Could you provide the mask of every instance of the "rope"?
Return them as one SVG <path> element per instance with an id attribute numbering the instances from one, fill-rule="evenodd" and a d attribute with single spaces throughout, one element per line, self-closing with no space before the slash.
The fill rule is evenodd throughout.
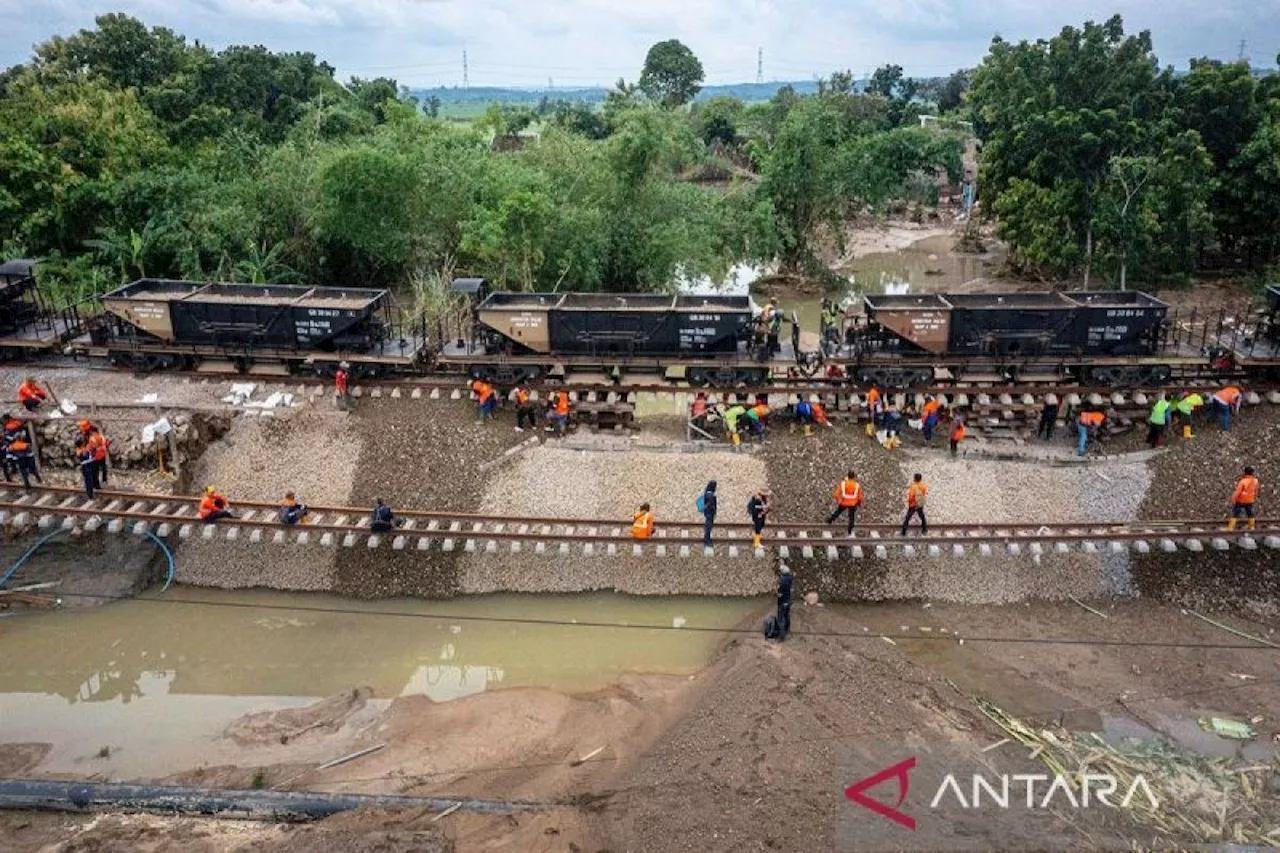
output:
<path id="1" fill-rule="evenodd" d="M 49 540 L 65 531 L 58 529 L 42 537 L 27 550 L 21 558 L 0 577 L 0 588 L 4 587 L 13 575 Z M 154 541 L 161 549 L 167 560 L 167 573 L 165 582 L 161 592 L 167 592 L 175 577 L 176 571 L 175 559 L 171 550 L 164 541 L 149 530 L 144 534 Z"/>

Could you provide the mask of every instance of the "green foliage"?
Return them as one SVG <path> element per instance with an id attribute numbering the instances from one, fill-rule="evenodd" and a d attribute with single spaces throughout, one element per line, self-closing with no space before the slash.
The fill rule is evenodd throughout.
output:
<path id="1" fill-rule="evenodd" d="M 639 82 L 639 88 L 653 101 L 670 108 L 678 107 L 693 99 L 700 89 L 704 76 L 703 66 L 691 50 L 678 40 L 672 39 L 654 44 L 647 53 Z"/>
<path id="2" fill-rule="evenodd" d="M 695 106 L 693 115 L 700 137 L 708 146 L 717 141 L 725 145 L 731 145 L 737 142 L 738 134 L 737 127 L 746 106 L 736 98 L 722 96 L 710 99 Z"/>

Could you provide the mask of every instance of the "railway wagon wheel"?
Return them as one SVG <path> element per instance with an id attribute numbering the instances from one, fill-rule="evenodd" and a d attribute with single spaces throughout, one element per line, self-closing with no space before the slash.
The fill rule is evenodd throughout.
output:
<path id="1" fill-rule="evenodd" d="M 181 365 L 183 358 L 174 354 L 118 351 L 109 351 L 107 357 L 109 363 L 113 366 L 126 369 L 143 374 L 166 369 Z"/>
<path id="2" fill-rule="evenodd" d="M 1088 373 L 1088 379 L 1093 382 L 1108 386 L 1136 386 L 1140 385 L 1157 386 L 1167 383 L 1173 374 L 1169 365 L 1114 365 L 1091 368 Z"/>
<path id="3" fill-rule="evenodd" d="M 856 374 L 858 382 L 866 384 L 875 383 L 881 387 L 896 388 L 926 387 L 932 384 L 934 378 L 932 369 L 928 368 L 894 367 L 888 366 L 859 367 Z"/>
<path id="4" fill-rule="evenodd" d="M 482 364 L 473 364 L 468 367 L 468 374 L 471 378 L 502 385 L 532 384 L 541 380 L 549 370 L 545 366 L 540 365 Z"/>

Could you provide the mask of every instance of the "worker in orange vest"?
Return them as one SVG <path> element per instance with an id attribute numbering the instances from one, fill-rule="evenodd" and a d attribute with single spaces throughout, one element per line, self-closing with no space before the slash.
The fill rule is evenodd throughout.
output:
<path id="1" fill-rule="evenodd" d="M 28 434 L 23 430 L 16 434 L 14 438 L 7 443 L 6 450 L 6 457 L 21 477 L 24 488 L 30 488 L 30 479 L 34 478 L 37 482 L 43 482 L 36 465 L 35 453 Z"/>
<path id="2" fill-rule="evenodd" d="M 927 536 L 927 520 L 925 514 L 925 505 L 929 487 L 923 482 L 922 474 L 915 472 L 912 483 L 908 487 L 906 498 L 906 513 L 901 528 L 901 536 L 907 535 L 908 526 L 913 516 L 919 516 L 922 536 Z"/>
<path id="3" fill-rule="evenodd" d="M 47 398 L 47 391 L 40 386 L 33 377 L 27 377 L 18 389 L 18 398 L 21 405 L 29 412 L 37 410 Z"/>
<path id="4" fill-rule="evenodd" d="M 654 529 L 654 517 L 651 511 L 649 503 L 643 503 L 637 512 L 633 514 L 632 535 L 634 539 L 641 540 L 648 539 L 653 535 Z"/>
<path id="5" fill-rule="evenodd" d="M 864 501 L 864 495 L 862 487 L 856 479 L 855 472 L 851 470 L 835 489 L 834 496 L 837 505 L 835 510 L 827 520 L 828 524 L 834 523 L 843 511 L 848 513 L 847 535 L 853 537 L 857 511 Z"/>
<path id="6" fill-rule="evenodd" d="M 922 433 L 926 442 L 931 442 L 934 428 L 937 426 L 941 405 L 932 395 L 928 395 L 920 411 L 922 423 Z"/>
<path id="7" fill-rule="evenodd" d="M 882 397 L 877 385 L 874 382 L 866 394 L 866 404 L 870 420 L 867 426 L 867 434 L 872 436 L 880 424 L 880 418 L 882 403 Z"/>
<path id="8" fill-rule="evenodd" d="M 279 514 L 281 522 L 287 525 L 295 525 L 301 523 L 309 513 L 309 507 L 297 499 L 295 492 L 291 491 L 286 494 L 281 504 Z"/>
<path id="9" fill-rule="evenodd" d="M 963 416 L 956 414 L 952 421 L 949 439 L 950 439 L 950 452 L 953 457 L 957 455 L 959 443 L 966 438 L 966 431 Z"/>
<path id="10" fill-rule="evenodd" d="M 471 383 L 471 388 L 478 398 L 478 408 L 479 418 L 481 422 L 487 421 L 493 414 L 498 402 L 496 392 L 492 385 L 480 379 L 476 379 Z"/>
<path id="11" fill-rule="evenodd" d="M 1240 389 L 1234 386 L 1228 386 L 1215 393 L 1211 400 L 1212 409 L 1218 414 L 1220 429 L 1225 432 L 1230 429 L 1231 416 L 1239 411 L 1243 399 L 1243 395 Z"/>
<path id="12" fill-rule="evenodd" d="M 517 386 L 513 392 L 516 408 L 516 424 L 515 431 L 523 433 L 525 424 L 531 429 L 535 428 L 536 424 L 533 405 L 531 401 L 530 391 L 521 386 Z"/>
<path id="13" fill-rule="evenodd" d="M 16 457 L 9 450 L 9 446 L 13 441 L 21 440 L 29 442 L 30 437 L 24 422 L 5 412 L 0 418 L 3 424 L 3 442 L 0 446 L 0 454 L 3 464 L 3 474 L 5 482 L 11 482 L 14 475 L 18 469 Z"/>
<path id="14" fill-rule="evenodd" d="M 206 523 L 213 523 L 223 518 L 234 517 L 229 508 L 229 502 L 225 496 L 217 492 L 213 485 L 208 485 L 198 507 L 198 517 Z"/>
<path id="15" fill-rule="evenodd" d="M 1091 436 L 1096 438 L 1098 431 L 1105 421 L 1105 416 L 1102 412 L 1094 411 L 1082 411 L 1077 418 L 1078 441 L 1077 456 L 1085 456 L 1088 441 Z"/>
<path id="16" fill-rule="evenodd" d="M 1259 481 L 1252 466 L 1246 466 L 1243 470 L 1243 475 L 1237 483 L 1231 499 L 1232 503 L 1231 517 L 1228 526 L 1228 530 L 1235 530 L 1241 516 L 1247 517 L 1250 532 L 1256 528 L 1255 506 L 1259 487 Z"/>
<path id="17" fill-rule="evenodd" d="M 570 411 L 570 405 L 568 391 L 558 390 L 552 396 L 552 405 L 546 416 L 551 423 L 545 430 L 562 435 L 566 432 Z"/>
<path id="18" fill-rule="evenodd" d="M 79 429 L 92 455 L 92 460 L 96 469 L 95 475 L 97 484 L 106 484 L 108 480 L 108 470 L 109 442 L 105 437 L 100 428 L 86 419 L 79 422 Z"/>
<path id="19" fill-rule="evenodd" d="M 81 472 L 86 495 L 90 500 L 94 499 L 96 491 L 99 487 L 97 480 L 97 467 L 93 452 L 85 435 L 81 434 L 76 438 L 74 454 Z"/>

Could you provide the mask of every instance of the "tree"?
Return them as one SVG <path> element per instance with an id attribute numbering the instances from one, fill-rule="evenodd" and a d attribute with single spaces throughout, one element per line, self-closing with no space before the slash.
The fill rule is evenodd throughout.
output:
<path id="1" fill-rule="evenodd" d="M 726 145 L 732 145 L 738 140 L 737 124 L 741 117 L 745 108 L 743 102 L 734 97 L 718 96 L 697 105 L 695 117 L 699 134 L 705 143 L 709 145 L 717 141 Z"/>
<path id="2" fill-rule="evenodd" d="M 964 104 L 964 97 L 972 85 L 973 69 L 961 69 L 951 74 L 941 86 L 937 95 L 937 106 L 940 113 L 946 113 L 958 110 Z"/>
<path id="3" fill-rule="evenodd" d="M 866 91 L 871 94 L 875 94 L 891 99 L 898 95 L 903 79 L 903 70 L 900 65 L 892 64 L 887 64 L 876 69 L 870 78 L 866 87 Z"/>
<path id="4" fill-rule="evenodd" d="M 427 116 L 433 119 L 438 118 L 441 106 L 441 99 L 437 96 L 432 94 L 426 101 L 424 105 L 424 111 Z"/>
<path id="5" fill-rule="evenodd" d="M 383 77 L 366 80 L 358 77 L 352 77 L 346 87 L 351 93 L 360 107 L 372 115 L 377 123 L 386 122 L 387 115 L 384 107 L 385 101 L 397 101 L 399 89 L 395 80 Z"/>
<path id="6" fill-rule="evenodd" d="M 677 107 L 691 100 L 700 90 L 704 75 L 703 67 L 695 55 L 678 40 L 672 39 L 654 44 L 648 51 L 639 81 L 639 88 L 652 100 L 669 108 Z"/>

